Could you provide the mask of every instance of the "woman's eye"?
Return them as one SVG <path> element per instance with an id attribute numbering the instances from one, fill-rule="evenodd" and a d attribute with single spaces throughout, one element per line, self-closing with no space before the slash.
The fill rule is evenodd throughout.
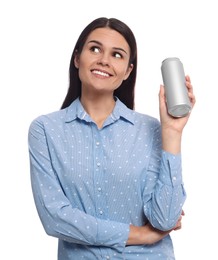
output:
<path id="1" fill-rule="evenodd" d="M 91 51 L 97 53 L 101 52 L 100 51 L 100 48 L 95 46 L 93 46 L 92 48 L 91 46 Z"/>
<path id="2" fill-rule="evenodd" d="M 114 57 L 118 58 L 122 58 L 122 55 L 119 53 L 114 53 Z"/>

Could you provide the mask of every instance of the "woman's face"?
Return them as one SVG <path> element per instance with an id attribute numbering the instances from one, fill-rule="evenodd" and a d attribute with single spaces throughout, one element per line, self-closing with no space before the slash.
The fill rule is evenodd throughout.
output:
<path id="1" fill-rule="evenodd" d="M 86 41 L 83 47 L 81 54 L 75 57 L 74 62 L 79 71 L 79 76 L 82 83 L 82 93 L 95 93 L 96 91 L 99 93 L 108 93 L 112 94 L 121 84 L 123 80 L 127 79 L 134 65 L 129 65 L 130 52 L 130 48 L 126 40 L 121 34 L 114 30 L 107 28 L 98 28 L 91 32 Z"/>

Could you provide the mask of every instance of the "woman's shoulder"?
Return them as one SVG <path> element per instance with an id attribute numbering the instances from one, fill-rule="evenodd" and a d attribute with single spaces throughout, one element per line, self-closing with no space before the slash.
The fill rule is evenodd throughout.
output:
<path id="1" fill-rule="evenodd" d="M 135 120 L 139 121 L 140 123 L 142 122 L 146 123 L 146 122 L 148 123 L 149 121 L 149 124 L 153 124 L 158 125 L 160 124 L 159 119 L 154 116 L 144 113 L 136 111 L 133 110 L 132 112 L 135 118 Z"/>
<path id="2" fill-rule="evenodd" d="M 117 98 L 117 103 L 119 110 L 119 111 L 121 114 L 123 116 L 127 118 L 136 123 L 138 122 L 141 123 L 146 123 L 159 125 L 160 124 L 159 119 L 151 115 L 137 111 L 138 110 L 128 108 L 127 106 L 118 99 Z"/>
<path id="3" fill-rule="evenodd" d="M 75 115 L 76 114 L 79 101 L 78 100 L 74 100 L 68 107 L 61 109 L 50 112 L 43 114 L 40 115 L 33 119 L 32 122 L 41 122 L 52 121 L 57 123 L 58 122 L 64 121 L 67 120 L 67 115 L 69 118 L 69 116 L 73 118 Z"/>
<path id="4" fill-rule="evenodd" d="M 66 113 L 66 109 L 60 109 L 62 110 L 57 110 L 43 114 L 39 115 L 32 120 L 32 122 L 41 122 L 53 120 L 60 120 Z"/>
<path id="5" fill-rule="evenodd" d="M 43 128 L 44 130 L 50 128 L 48 129 L 56 128 L 59 124 L 59 126 L 65 121 L 66 109 L 60 109 L 62 110 L 57 110 L 43 114 L 39 115 L 33 119 L 32 120 L 30 123 L 29 127 L 29 131 L 34 130 L 41 131 Z"/>

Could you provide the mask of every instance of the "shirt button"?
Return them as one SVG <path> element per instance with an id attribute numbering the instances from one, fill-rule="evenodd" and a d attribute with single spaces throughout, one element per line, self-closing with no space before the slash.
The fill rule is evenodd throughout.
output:
<path id="1" fill-rule="evenodd" d="M 102 190 L 99 186 L 98 191 L 100 192 Z"/>
<path id="2" fill-rule="evenodd" d="M 100 144 L 100 142 L 96 142 L 96 145 L 99 146 Z"/>
<path id="3" fill-rule="evenodd" d="M 176 177 L 174 175 L 173 180 L 174 181 L 176 181 Z"/>
<path id="4" fill-rule="evenodd" d="M 110 259 L 110 257 L 108 256 L 106 256 L 106 259 Z"/>
<path id="5" fill-rule="evenodd" d="M 98 161 L 97 166 L 100 167 L 101 163 L 100 165 L 100 161 L 99 163 Z"/>
<path id="6" fill-rule="evenodd" d="M 100 215 L 104 214 L 103 213 L 103 211 L 99 211 Z"/>

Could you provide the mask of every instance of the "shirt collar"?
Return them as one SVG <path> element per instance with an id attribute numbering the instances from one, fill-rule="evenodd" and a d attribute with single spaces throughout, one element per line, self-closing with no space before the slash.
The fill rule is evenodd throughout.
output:
<path id="1" fill-rule="evenodd" d="M 69 123 L 77 118 L 84 120 L 87 122 L 91 122 L 92 120 L 85 110 L 84 109 L 81 103 L 79 98 L 78 98 L 72 102 L 70 106 L 66 108 L 66 115 L 65 122 Z M 111 114 L 110 117 L 113 121 L 117 121 L 120 118 L 130 122 L 130 123 L 134 124 L 134 111 L 130 109 L 116 97 L 116 103 L 114 109 Z"/>

